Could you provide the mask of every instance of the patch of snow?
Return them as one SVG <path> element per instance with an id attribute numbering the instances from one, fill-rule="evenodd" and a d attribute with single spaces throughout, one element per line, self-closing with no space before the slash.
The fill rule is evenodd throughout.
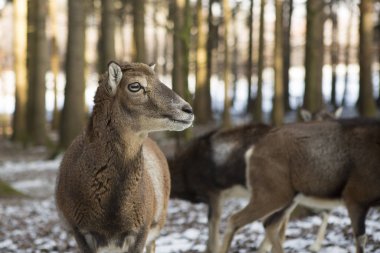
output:
<path id="1" fill-rule="evenodd" d="M 2 165 L 0 167 L 0 177 L 10 175 L 8 174 L 13 174 L 28 171 L 39 171 L 54 170 L 58 170 L 62 158 L 61 156 L 54 160 L 43 161 L 43 160 L 38 161 L 26 162 L 6 162 Z"/>
<path id="2" fill-rule="evenodd" d="M 55 184 L 55 178 L 60 159 L 52 161 L 40 161 L 29 163 L 7 163 L 0 166 L 0 176 L 10 172 L 7 176 L 13 180 L 12 184 L 20 188 L 30 191 L 39 188 L 51 195 L 44 199 L 0 200 L 0 252 L 14 253 L 19 252 L 54 252 L 77 253 L 77 247 L 72 235 L 67 232 L 59 220 L 52 194 L 49 189 L 53 189 Z M 194 205 L 182 200 L 171 200 L 168 209 L 167 221 L 165 226 L 156 242 L 156 253 L 198 253 L 205 251 L 208 233 L 207 222 L 207 207 L 203 204 Z M 320 253 L 332 253 L 355 252 L 354 241 L 346 209 L 342 207 L 334 210 L 330 217 L 326 235 Z M 314 242 L 321 220 L 317 215 L 289 222 L 286 234 L 287 236 L 284 246 L 287 253 L 304 253 L 309 252 L 308 248 Z M 257 221 L 240 229 L 233 240 L 231 252 L 247 253 L 256 251 L 264 236 L 264 229 L 261 222 Z M 368 243 L 366 247 L 367 252 L 380 253 L 380 210 L 373 207 L 368 214 L 366 222 L 366 227 L 368 234 Z M 246 199 L 237 198 L 226 201 L 224 205 L 220 232 L 223 234 L 227 219 L 230 215 L 244 207 L 247 203 Z M 25 177 L 17 178 L 10 175 L 16 175 Z"/>

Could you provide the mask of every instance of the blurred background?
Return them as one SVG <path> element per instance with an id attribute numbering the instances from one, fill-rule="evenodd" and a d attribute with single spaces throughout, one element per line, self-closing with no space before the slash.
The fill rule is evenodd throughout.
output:
<path id="1" fill-rule="evenodd" d="M 379 115 L 380 35 L 380 1 L 376 0 L 144 0 L 0 0 L 0 138 L 7 139 L 27 145 L 42 145 L 51 144 L 65 149 L 82 130 L 91 111 L 99 74 L 104 73 L 110 60 L 156 63 L 156 71 L 162 80 L 193 105 L 196 117 L 196 125 L 230 126 L 246 122 L 262 122 L 277 125 L 296 120 L 296 111 L 301 107 L 313 112 L 326 108 L 331 110 L 343 105 L 345 115 L 375 117 Z"/>
<path id="2" fill-rule="evenodd" d="M 54 193 L 57 170 L 62 158 L 61 153 L 85 127 L 93 106 L 93 97 L 97 88 L 100 74 L 105 73 L 109 61 L 154 63 L 161 80 L 192 104 L 196 118 L 193 128 L 179 133 L 157 133 L 151 134 L 167 156 L 184 147 L 183 143 L 211 128 L 229 127 L 251 122 L 278 125 L 296 121 L 301 107 L 315 113 L 321 110 L 333 111 L 343 106 L 343 117 L 380 117 L 380 0 L 93 0 L 0 0 L 0 252 L 77 252 L 74 240 L 61 225 L 55 206 Z M 169 209 L 167 225 L 158 243 L 158 253 L 204 252 L 207 238 L 207 209 L 205 205 L 192 205 L 184 201 L 171 200 Z M 321 252 L 343 252 L 354 251 L 347 213 L 341 208 L 330 220 L 326 245 L 332 246 Z M 321 220 L 314 219 L 290 224 L 291 238 L 287 239 L 289 252 L 311 252 L 306 249 L 314 237 L 310 229 L 317 230 Z M 257 247 L 264 233 L 261 224 L 254 224 L 242 232 L 240 243 L 234 243 L 234 252 L 250 252 Z M 368 217 L 369 242 L 367 250 L 379 253 L 380 237 L 379 212 L 374 210 Z M 243 207 L 245 202 L 235 200 L 224 205 L 225 216 Z"/>

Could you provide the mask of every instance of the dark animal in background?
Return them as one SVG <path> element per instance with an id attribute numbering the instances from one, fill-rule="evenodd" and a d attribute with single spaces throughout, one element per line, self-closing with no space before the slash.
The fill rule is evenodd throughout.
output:
<path id="1" fill-rule="evenodd" d="M 245 153 L 251 145 L 256 143 L 268 133 L 271 127 L 263 124 L 251 124 L 228 129 L 216 129 L 196 138 L 172 159 L 168 159 L 170 172 L 172 179 L 171 198 L 179 198 L 196 203 L 200 202 L 208 205 L 209 231 L 209 236 L 207 244 L 206 252 L 211 253 L 218 253 L 219 233 L 219 227 L 221 216 L 221 206 L 226 195 L 238 193 L 240 196 L 242 191 L 234 191 L 238 185 L 246 191 L 245 196 L 249 196 L 246 186 L 246 167 L 244 157 Z M 301 116 L 304 121 L 317 120 L 329 120 L 340 116 L 342 110 L 338 109 L 333 113 L 323 110 L 313 114 L 303 108 L 300 112 Z M 268 250 L 271 246 L 268 238 L 265 238 L 260 248 L 261 252 Z M 322 225 L 318 238 L 324 237 L 324 226 Z M 321 239 L 316 240 L 316 247 L 319 247 Z M 284 220 L 283 230 L 285 233 L 286 223 Z M 327 225 L 327 214 L 324 220 Z"/>
<path id="2" fill-rule="evenodd" d="M 253 124 L 226 130 L 215 130 L 193 140 L 179 153 L 172 159 L 168 159 L 172 181 L 171 194 L 171 198 L 178 198 L 190 201 L 194 203 L 205 203 L 208 205 L 209 231 L 209 236 L 206 252 L 211 252 L 216 253 L 218 245 L 219 226 L 221 214 L 221 206 L 224 192 L 236 186 L 241 186 L 245 188 L 246 184 L 244 153 L 250 146 L 264 136 L 272 128 L 263 124 Z"/>

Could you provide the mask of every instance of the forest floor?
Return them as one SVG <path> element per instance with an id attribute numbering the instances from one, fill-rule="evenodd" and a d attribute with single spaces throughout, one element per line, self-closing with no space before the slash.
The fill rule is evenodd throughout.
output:
<path id="1" fill-rule="evenodd" d="M 25 149 L 0 139 L 0 179 L 4 180 L 20 191 L 28 195 L 28 197 L 21 197 L 0 199 L 0 253 L 23 252 L 78 252 L 72 236 L 66 230 L 59 220 L 56 210 L 53 195 L 56 175 L 61 157 L 51 160 L 46 160 L 50 152 L 44 148 L 31 148 Z M 170 200 L 167 223 L 157 242 L 156 253 L 195 253 L 204 251 L 207 238 L 207 207 L 202 204 L 193 205 L 187 202 L 179 200 Z M 349 219 L 345 208 L 336 208 L 330 217 L 327 232 L 321 252 L 332 253 L 354 252 L 354 241 L 351 231 Z M 284 246 L 286 252 L 306 253 L 313 242 L 321 220 L 319 214 L 291 221 L 287 230 L 287 238 Z M 255 252 L 263 237 L 264 230 L 260 222 L 255 222 L 243 228 L 235 237 L 231 252 L 238 253 Z M 380 209 L 372 209 L 368 215 L 366 224 L 369 237 L 366 252 L 380 253 Z M 235 199 L 226 202 L 223 209 L 222 232 L 225 225 L 227 216 L 245 205 L 246 199 Z"/>

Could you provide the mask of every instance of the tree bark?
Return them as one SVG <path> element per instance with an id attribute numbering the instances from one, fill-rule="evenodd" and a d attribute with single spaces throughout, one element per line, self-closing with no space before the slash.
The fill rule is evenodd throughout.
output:
<path id="1" fill-rule="evenodd" d="M 27 2 L 24 0 L 14 0 L 13 3 L 14 8 L 13 19 L 14 24 L 13 29 L 13 52 L 14 56 L 15 86 L 15 111 L 13 119 L 13 131 L 12 140 L 15 141 L 25 143 L 27 135 L 26 123 L 27 97 L 27 70 L 26 66 L 27 62 L 26 60 L 27 40 Z"/>
<path id="2" fill-rule="evenodd" d="M 283 30 L 283 72 L 284 94 L 284 102 L 285 110 L 290 110 L 291 108 L 289 98 L 290 98 L 289 87 L 290 78 L 289 77 L 289 73 L 291 62 L 291 26 L 292 22 L 293 4 L 293 0 L 286 0 L 288 1 L 284 1 L 283 10 L 283 18 L 284 16 L 283 25 L 284 29 Z"/>
<path id="3" fill-rule="evenodd" d="M 63 148 L 67 148 L 75 137 L 83 130 L 85 118 L 84 89 L 85 91 L 85 76 L 84 72 L 85 66 L 85 28 L 86 10 L 85 1 L 69 0 L 68 3 L 68 25 L 69 29 L 68 34 L 66 64 L 66 77 L 65 98 L 60 129 L 60 146 Z"/>
<path id="4" fill-rule="evenodd" d="M 134 42 L 135 52 L 134 61 L 139 62 L 147 63 L 146 53 L 145 36 L 145 23 L 144 19 L 145 15 L 145 0 L 133 0 L 133 32 Z M 108 0 L 103 0 L 106 1 Z"/>
<path id="5" fill-rule="evenodd" d="M 197 123 L 203 124 L 208 122 L 212 119 L 210 91 L 210 87 L 207 81 L 207 48 L 206 50 L 207 42 L 207 37 L 205 29 L 205 19 L 202 7 L 202 0 L 197 0 L 197 22 L 198 34 L 197 38 L 196 61 L 196 86 L 194 102 L 194 111 L 196 116 Z"/>
<path id="6" fill-rule="evenodd" d="M 239 12 L 240 4 L 241 3 L 237 3 L 232 11 L 232 17 L 231 26 L 233 26 L 232 32 L 231 36 L 233 37 L 233 41 L 232 60 L 232 67 L 231 65 L 232 71 L 233 80 L 232 83 L 232 91 L 231 106 L 232 108 L 235 104 L 237 97 L 237 87 L 239 75 L 239 50 L 240 52 L 239 43 L 239 35 L 240 37 L 239 29 L 239 25 L 236 17 Z"/>
<path id="7" fill-rule="evenodd" d="M 58 84 L 58 77 L 60 69 L 60 57 L 57 37 L 58 33 L 57 22 L 57 10 L 56 1 L 50 0 L 49 3 L 49 15 L 51 31 L 51 35 L 50 44 L 51 48 L 50 63 L 51 69 L 53 76 L 54 98 L 54 105 L 51 125 L 52 129 L 59 129 L 59 113 L 57 101 L 58 97 L 58 92 L 57 88 Z"/>
<path id="8" fill-rule="evenodd" d="M 209 0 L 208 13 L 208 28 L 207 49 L 207 65 L 206 69 L 207 73 L 206 84 L 207 88 L 210 93 L 210 95 L 206 98 L 210 100 L 207 102 L 210 106 L 210 112 L 212 116 L 212 107 L 211 86 L 211 79 L 213 71 L 213 64 L 215 59 L 214 54 L 215 56 L 215 50 L 213 49 L 217 48 L 219 36 L 218 35 L 218 25 L 213 22 L 212 4 L 218 0 Z"/>
<path id="9" fill-rule="evenodd" d="M 159 29 L 158 15 L 157 15 L 160 11 L 159 6 L 159 2 L 157 1 L 153 3 L 153 12 L 154 10 L 153 18 L 153 27 L 154 31 L 153 40 L 154 45 L 153 52 L 153 63 L 157 63 L 157 61 L 159 57 L 159 40 L 158 27 Z M 158 66 L 155 67 L 155 68 L 157 72 L 157 67 L 160 67 Z"/>
<path id="10" fill-rule="evenodd" d="M 337 76 L 336 69 L 338 64 L 339 56 L 338 32 L 338 24 L 337 7 L 334 2 L 330 2 L 330 7 L 332 26 L 332 41 L 330 50 L 331 60 L 332 75 L 331 92 L 331 97 L 330 102 L 333 106 L 335 108 L 337 107 L 336 94 L 336 88 Z"/>
<path id="11" fill-rule="evenodd" d="M 231 15 L 231 11 L 229 3 L 229 0 L 223 0 L 223 5 L 224 37 L 224 70 L 223 74 L 224 78 L 224 101 L 223 122 L 223 126 L 227 127 L 231 126 L 231 118 L 230 111 L 231 107 L 230 90 L 230 72 L 231 67 L 230 54 L 230 47 L 229 43 Z"/>
<path id="12" fill-rule="evenodd" d="M 188 87 L 189 62 L 190 44 L 191 15 L 190 4 L 189 0 L 175 0 L 170 7 L 171 9 L 171 15 L 174 23 L 173 42 L 173 59 L 172 80 L 172 84 L 173 90 L 187 101 L 190 103 L 191 97 Z M 191 129 L 188 129 L 184 131 L 176 134 L 176 141 L 178 148 L 183 139 L 188 140 L 191 138 L 192 134 Z"/>
<path id="13" fill-rule="evenodd" d="M 284 91 L 283 84 L 284 80 L 283 79 L 283 38 L 282 40 L 283 32 L 282 13 L 283 9 L 282 0 L 276 0 L 275 3 L 276 12 L 275 33 L 275 46 L 274 59 L 275 81 L 275 89 L 273 102 L 273 106 L 272 119 L 273 125 L 278 126 L 283 124 L 284 112 L 284 102 L 283 95 L 284 97 L 283 89 Z"/>
<path id="14" fill-rule="evenodd" d="M 41 145 L 45 144 L 46 138 L 46 119 L 45 115 L 46 111 L 45 106 L 45 76 L 48 64 L 47 51 L 46 29 L 47 3 L 45 0 L 30 0 L 28 3 L 28 43 L 27 47 L 28 53 L 28 79 L 29 83 L 28 88 L 27 111 L 27 122 L 26 122 L 28 133 L 28 141 L 34 145 Z"/>
<path id="15" fill-rule="evenodd" d="M 376 108 L 375 101 L 373 97 L 372 75 L 373 51 L 373 12 L 374 8 L 372 0 L 362 0 L 360 3 L 360 26 L 359 30 L 360 38 L 359 57 L 360 73 L 360 84 L 358 106 L 359 111 L 361 115 L 369 117 L 376 115 Z"/>
<path id="16" fill-rule="evenodd" d="M 107 68 L 108 63 L 112 60 L 115 60 L 115 18 L 116 12 L 115 14 L 114 0 L 101 0 L 101 14 L 100 35 L 98 44 L 99 52 L 98 69 L 100 73 L 103 73 Z"/>
<path id="17" fill-rule="evenodd" d="M 305 83 L 304 104 L 304 108 L 312 112 L 320 110 L 323 104 L 322 91 L 322 79 L 323 57 L 324 51 L 323 34 L 323 30 L 325 18 L 324 8 L 325 6 L 325 2 L 320 0 L 307 0 L 307 28 L 306 35 L 305 70 Z"/>
<path id="18" fill-rule="evenodd" d="M 345 71 L 344 88 L 341 104 L 343 107 L 346 105 L 346 98 L 348 90 L 348 69 L 350 62 L 351 40 L 352 42 L 352 33 L 353 13 L 353 6 L 350 6 L 350 12 L 348 21 L 349 21 L 347 28 L 346 47 L 345 45 L 344 54 L 344 58 L 346 69 Z"/>
<path id="19" fill-rule="evenodd" d="M 377 46 L 377 52 L 378 62 L 379 66 L 380 66 L 380 35 L 380 12 L 378 12 L 378 18 L 377 31 L 378 35 Z M 377 106 L 380 107 L 380 67 L 379 67 L 378 72 L 378 77 L 379 75 L 378 82 L 378 93 L 379 91 L 377 102 Z"/>
<path id="20" fill-rule="evenodd" d="M 247 92 L 248 94 L 247 101 L 247 105 L 246 112 L 249 113 L 253 101 L 251 91 L 252 93 L 252 83 L 253 63 L 253 14 L 254 0 L 250 0 L 250 6 L 248 19 L 249 37 L 248 48 L 247 69 L 246 76 L 247 74 L 248 88 Z"/>
<path id="21" fill-rule="evenodd" d="M 257 92 L 254 104 L 254 108 L 253 110 L 254 114 L 253 117 L 256 122 L 262 122 L 263 120 L 262 101 L 263 103 L 262 92 L 263 81 L 264 59 L 264 53 L 265 47 L 264 43 L 265 37 L 264 39 L 265 17 L 265 7 L 267 0 L 261 0 L 260 13 L 260 17 L 259 38 L 259 42 L 258 63 L 258 77 Z"/>
<path id="22" fill-rule="evenodd" d="M 175 0 L 173 17 L 174 19 L 173 49 L 173 59 L 172 82 L 173 90 L 179 94 L 179 95 L 187 100 L 190 96 L 188 89 L 189 58 L 190 29 L 190 19 L 189 0 Z"/>

